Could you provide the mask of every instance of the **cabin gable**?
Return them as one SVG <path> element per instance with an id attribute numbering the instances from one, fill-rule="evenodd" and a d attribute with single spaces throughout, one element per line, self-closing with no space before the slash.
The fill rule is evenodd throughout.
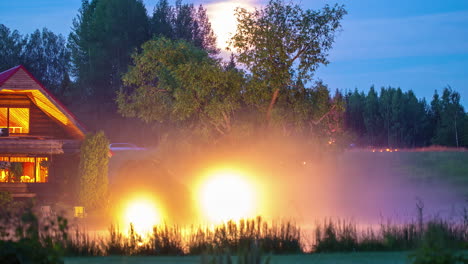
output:
<path id="1" fill-rule="evenodd" d="M 66 108 L 44 87 L 28 72 L 20 65 L 5 72 L 1 73 L 4 77 L 0 76 L 0 101 L 9 102 L 6 104 L 17 104 L 13 107 L 18 108 L 24 106 L 29 108 L 28 113 L 30 121 L 31 130 L 25 133 L 29 135 L 68 139 L 75 139 L 82 140 L 84 137 L 84 128 Z M 11 129 L 12 134 L 17 134 L 15 129 Z M 25 96 L 29 97 L 29 102 L 25 100 Z M 17 112 L 21 110 L 15 109 Z"/>
<path id="2" fill-rule="evenodd" d="M 80 147 L 85 135 L 85 130 L 72 114 L 39 82 L 22 66 L 18 66 L 0 73 L 0 186 L 0 190 L 12 191 L 15 197 L 25 197 L 29 195 L 36 195 L 36 189 L 43 195 L 52 195 L 57 187 L 67 181 L 67 177 L 76 173 L 75 167 L 78 163 Z M 49 189 L 45 191 L 47 185 Z"/>
<path id="3" fill-rule="evenodd" d="M 53 119 L 36 106 L 31 100 L 28 94 L 0 93 L 0 127 L 10 127 L 10 136 L 26 136 L 28 135 L 48 138 L 67 139 L 73 139 L 73 137 L 64 129 L 60 125 L 55 119 Z M 12 116 L 11 112 L 16 109 L 22 109 L 27 114 L 23 118 L 24 127 L 16 127 L 12 124 L 11 126 L 12 120 L 7 121 L 8 117 Z"/>

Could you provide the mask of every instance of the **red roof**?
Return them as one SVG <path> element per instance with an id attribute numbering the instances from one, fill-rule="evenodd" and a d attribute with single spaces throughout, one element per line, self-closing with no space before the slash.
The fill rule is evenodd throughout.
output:
<path id="1" fill-rule="evenodd" d="M 10 77 L 14 75 L 20 68 L 24 68 L 23 67 L 22 65 L 19 65 L 7 70 L 0 73 L 0 85 L 7 81 Z"/>

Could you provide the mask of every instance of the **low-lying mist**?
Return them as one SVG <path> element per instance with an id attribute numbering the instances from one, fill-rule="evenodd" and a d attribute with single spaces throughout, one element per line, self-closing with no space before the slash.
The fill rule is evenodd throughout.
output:
<path id="1" fill-rule="evenodd" d="M 421 155 L 416 152 L 374 152 L 363 150 L 350 150 L 338 151 L 331 145 L 315 144 L 305 139 L 295 139 L 283 137 L 265 139 L 222 144 L 215 146 L 190 142 L 182 139 L 162 142 L 157 148 L 144 152 L 116 153 L 111 159 L 110 181 L 111 203 L 116 206 L 133 195 L 149 192 L 162 206 L 166 222 L 186 225 L 202 223 L 206 220 L 198 205 L 197 187 L 209 169 L 222 167 L 242 171 L 257 192 L 255 201 L 256 210 L 255 214 L 270 220 L 291 220 L 304 227 L 309 227 L 328 218 L 352 220 L 359 225 L 374 225 L 390 220 L 394 222 L 407 221 L 416 217 L 416 202 L 424 203 L 424 217 L 440 216 L 445 217 L 461 217 L 462 206 L 466 206 L 463 186 L 455 187 L 446 179 L 446 175 L 433 175 L 441 172 L 429 172 L 412 163 L 415 158 L 409 159 L 408 155 Z M 458 155 L 468 155 L 465 151 Z"/>

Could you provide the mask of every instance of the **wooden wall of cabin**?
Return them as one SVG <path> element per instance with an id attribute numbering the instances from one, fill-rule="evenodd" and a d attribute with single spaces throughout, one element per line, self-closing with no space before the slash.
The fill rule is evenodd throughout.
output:
<path id="1" fill-rule="evenodd" d="M 46 183 L 32 183 L 28 184 L 29 191 L 37 194 L 37 201 L 40 203 L 54 203 L 58 202 L 67 203 L 73 203 L 75 196 L 75 191 L 77 190 L 78 178 L 78 174 L 79 154 L 63 154 L 61 155 L 52 155 L 49 170 L 49 181 Z"/>
<path id="2" fill-rule="evenodd" d="M 71 139 L 71 138 L 66 131 L 36 106 L 32 103 L 30 110 L 30 135 L 41 136 L 46 136 L 54 138 L 65 139 Z"/>
<path id="3" fill-rule="evenodd" d="M 53 165 L 54 180 L 62 193 L 63 201 L 72 202 L 76 199 L 76 192 L 79 183 L 78 172 L 80 157 L 78 153 L 74 154 L 70 154 L 58 155 L 53 156 L 53 160 L 54 166 Z"/>

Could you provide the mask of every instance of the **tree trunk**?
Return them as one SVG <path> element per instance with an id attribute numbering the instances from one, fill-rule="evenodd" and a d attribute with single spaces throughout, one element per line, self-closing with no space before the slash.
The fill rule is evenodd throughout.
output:
<path id="1" fill-rule="evenodd" d="M 271 113 L 278 97 L 279 95 L 279 89 L 276 89 L 273 93 L 272 98 L 270 102 L 269 106 L 267 110 L 266 117 L 267 124 L 269 124 L 271 119 Z"/>

